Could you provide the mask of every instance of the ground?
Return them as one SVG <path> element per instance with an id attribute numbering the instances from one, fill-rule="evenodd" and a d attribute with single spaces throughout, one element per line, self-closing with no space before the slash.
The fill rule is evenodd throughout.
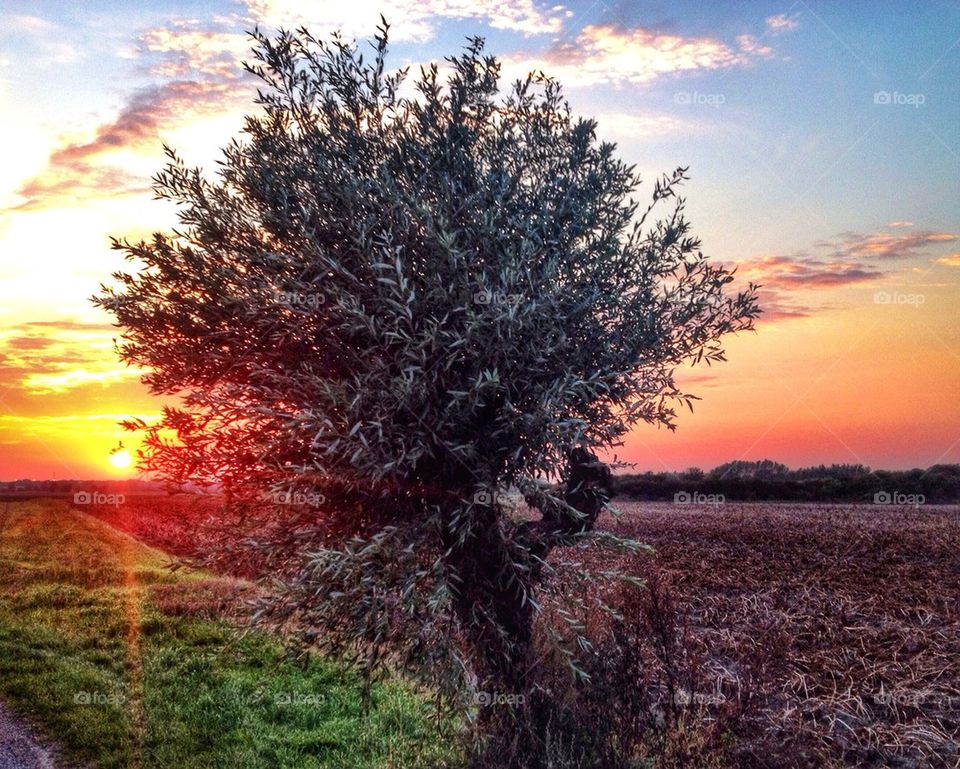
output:
<path id="1" fill-rule="evenodd" d="M 152 767 L 256 769 L 341 767 L 348 769 L 442 765 L 451 755 L 431 720 L 430 699 L 395 681 L 373 686 L 369 717 L 363 718 L 360 682 L 336 663 L 315 659 L 303 662 L 288 658 L 275 640 L 262 634 L 237 632 L 239 603 L 249 584 L 201 573 L 170 573 L 168 556 L 59 500 L 0 502 L 0 700 L 62 746 L 69 758 L 101 768 Z M 13 750 L 27 751 L 30 744 L 20 741 Z"/>
<path id="2" fill-rule="evenodd" d="M 8 710 L 4 705 L 0 702 L 0 769 L 56 769 L 62 765 L 55 756 L 53 750 L 18 716 Z"/>
<path id="3" fill-rule="evenodd" d="M 815 505 L 760 503 L 692 505 L 617 500 L 622 516 L 601 518 L 600 525 L 654 546 L 654 552 L 624 565 L 657 582 L 658 589 L 672 597 L 685 665 L 694 668 L 706 720 L 744 704 L 731 728 L 738 742 L 738 760 L 749 766 L 879 766 L 953 769 L 960 766 L 960 506 Z"/>
<path id="4" fill-rule="evenodd" d="M 609 551 L 591 547 L 578 554 L 604 570 L 617 565 L 647 580 L 644 597 L 670 598 L 648 617 L 674 636 L 672 671 L 679 677 L 684 729 L 717 732 L 714 766 L 754 768 L 897 767 L 901 769 L 958 769 L 960 758 L 960 506 L 748 504 L 687 505 L 616 500 L 622 516 L 602 515 L 599 526 L 653 545 L 653 552 L 627 556 L 618 565 Z M 234 578 L 168 572 L 168 555 L 141 542 L 184 550 L 196 528 L 189 503 L 131 502 L 126 509 L 95 510 L 98 519 L 59 500 L 0 503 L 0 699 L 62 745 L 69 756 L 102 767 L 409 767 L 452 764 L 449 735 L 438 735 L 428 715 L 428 700 L 396 682 L 376 687 L 370 719 L 361 718 L 358 682 L 334 664 L 317 660 L 299 667 L 269 637 L 236 633 L 238 602 L 250 585 Z M 657 713 L 664 711 L 663 652 L 650 647 L 642 680 L 615 682 L 618 687 L 648 688 Z M 581 596 L 561 591 L 543 596 L 548 612 Z M 574 556 L 560 548 L 557 559 Z"/>

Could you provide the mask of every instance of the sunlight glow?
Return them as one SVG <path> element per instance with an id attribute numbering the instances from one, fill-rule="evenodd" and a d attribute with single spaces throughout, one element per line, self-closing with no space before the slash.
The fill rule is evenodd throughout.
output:
<path id="1" fill-rule="evenodd" d="M 129 452 L 124 449 L 118 449 L 110 454 L 109 460 L 112 465 L 117 468 L 128 468 L 132 463 L 132 458 Z"/>

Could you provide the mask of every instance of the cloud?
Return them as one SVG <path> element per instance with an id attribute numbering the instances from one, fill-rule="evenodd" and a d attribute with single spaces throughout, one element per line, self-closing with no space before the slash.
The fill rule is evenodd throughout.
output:
<path id="1" fill-rule="evenodd" d="M 40 17 L 26 14 L 10 14 L 3 17 L 3 25 L 8 31 L 29 32 L 41 32 L 53 30 L 54 25 L 49 21 Z"/>
<path id="2" fill-rule="evenodd" d="M 830 308 L 818 300 L 817 294 L 826 291 L 859 286 L 885 278 L 889 274 L 875 265 L 844 256 L 798 252 L 790 255 L 765 255 L 743 260 L 737 264 L 738 277 L 761 285 L 759 296 L 763 322 L 787 320 L 807 317 Z M 822 241 L 815 246 L 822 249 L 831 241 Z"/>
<path id="3" fill-rule="evenodd" d="M 201 23 L 197 20 L 175 20 L 164 26 L 147 29 L 139 37 L 137 55 L 144 57 L 144 68 L 161 82 L 132 92 L 115 118 L 98 126 L 89 139 L 64 143 L 53 151 L 43 172 L 25 182 L 17 192 L 24 201 L 17 207 L 26 209 L 44 207 L 78 199 L 146 192 L 151 188 L 147 171 L 131 172 L 128 152 L 160 158 L 159 151 L 165 134 L 203 118 L 224 114 L 234 107 L 251 102 L 254 95 L 253 78 L 243 71 L 241 63 L 250 51 L 250 40 L 238 25 L 244 22 L 240 17 L 227 17 Z"/>
<path id="4" fill-rule="evenodd" d="M 53 23 L 46 19 L 37 16 L 25 14 L 9 14 L 0 17 L 4 31 L 8 33 L 17 33 L 28 38 L 31 51 L 31 65 L 45 67 L 54 64 L 67 64 L 75 62 L 81 57 L 75 46 L 63 39 L 63 32 Z"/>
<path id="5" fill-rule="evenodd" d="M 198 20 L 176 20 L 166 26 L 148 29 L 140 37 L 140 43 L 143 51 L 149 54 L 158 54 L 150 68 L 151 73 L 164 78 L 179 79 L 198 76 L 230 80 L 239 78 L 242 74 L 241 62 L 250 55 L 251 41 L 247 34 L 220 26 L 216 29 L 205 28 Z"/>
<path id="6" fill-rule="evenodd" d="M 96 369 L 74 368 L 51 373 L 35 372 L 27 374 L 22 380 L 22 386 L 33 395 L 45 395 L 61 393 L 81 387 L 91 385 L 105 386 L 127 380 L 138 380 L 149 370 L 141 368 L 119 367 L 115 365 Z"/>
<path id="7" fill-rule="evenodd" d="M 52 152 L 43 171 L 23 184 L 17 193 L 25 200 L 17 208 L 28 209 L 60 204 L 66 197 L 73 203 L 76 199 L 148 191 L 150 186 L 149 180 L 142 175 L 132 174 L 117 163 L 111 163 L 108 155 L 125 150 L 156 152 L 161 147 L 163 131 L 203 115 L 211 115 L 223 110 L 226 102 L 239 97 L 240 90 L 226 82 L 181 80 L 137 90 L 114 119 L 99 126 L 90 140 L 67 143 Z"/>
<path id="8" fill-rule="evenodd" d="M 807 300 L 815 292 L 863 285 L 889 276 L 889 271 L 880 267 L 878 263 L 921 256 L 924 250 L 936 244 L 960 240 L 960 234 L 927 231 L 909 232 L 880 231 L 866 234 L 846 232 L 814 244 L 813 253 L 802 252 L 786 255 L 765 255 L 743 260 L 737 265 L 739 275 L 762 286 L 760 299 L 765 321 L 804 316 L 826 308 Z M 960 266 L 960 252 L 930 260 L 949 266 Z M 907 222 L 890 222 L 887 227 L 901 230 L 913 225 Z"/>
<path id="9" fill-rule="evenodd" d="M 778 35 L 796 30 L 800 24 L 799 19 L 797 15 L 780 14 L 771 16 L 765 19 L 766 27 L 768 32 L 773 35 Z"/>
<path id="10" fill-rule="evenodd" d="M 835 258 L 862 260 L 899 260 L 922 256 L 922 251 L 931 246 L 942 243 L 951 243 L 960 240 L 960 235 L 947 232 L 918 231 L 907 233 L 878 232 L 865 234 L 853 232 L 841 233 L 833 239 L 817 242 L 817 246 L 826 250 Z"/>
<path id="11" fill-rule="evenodd" d="M 759 293 L 760 306 L 762 310 L 760 321 L 764 323 L 805 318 L 814 315 L 817 309 L 809 306 L 798 304 L 795 298 L 787 296 L 782 292 L 769 289 L 761 289 Z"/>
<path id="12" fill-rule="evenodd" d="M 120 364 L 116 359 L 113 348 L 113 339 L 118 330 L 110 324 L 83 323 L 71 321 L 39 321 L 5 329 L 0 334 L 0 351 L 4 364 L 0 372 L 0 390 L 19 393 L 31 397 L 65 392 L 89 385 L 103 386 L 127 380 L 136 380 L 146 371 Z"/>
<path id="13" fill-rule="evenodd" d="M 67 320 L 45 320 L 43 321 L 32 321 L 22 324 L 21 328 L 39 328 L 44 329 L 48 328 L 63 331 L 86 331 L 90 332 L 105 331 L 110 331 L 114 332 L 118 329 L 110 323 L 99 323 L 83 322 Z"/>
<path id="14" fill-rule="evenodd" d="M 813 258 L 797 255 L 792 256 L 774 255 L 745 260 L 739 263 L 739 273 L 769 289 L 789 291 L 812 289 L 836 288 L 860 284 L 881 278 L 886 274 L 875 268 L 852 262 Z"/>
<path id="15" fill-rule="evenodd" d="M 674 73 L 721 69 L 738 66 L 747 66 L 757 59 L 772 55 L 772 49 L 761 45 L 750 35 L 741 35 L 736 46 L 709 37 L 686 37 L 658 32 L 643 28 L 623 29 L 610 25 L 589 25 L 583 28 L 575 40 L 555 43 L 542 57 L 508 56 L 503 57 L 504 68 L 512 73 L 525 74 L 532 71 L 543 71 L 569 86 L 616 85 L 648 83 L 662 76 Z"/>
<path id="16" fill-rule="evenodd" d="M 53 339 L 33 336 L 26 336 L 24 337 L 16 337 L 7 341 L 6 346 L 12 350 L 40 350 L 49 347 L 55 343 Z"/>
<path id="17" fill-rule="evenodd" d="M 773 55 L 773 49 L 760 43 L 758 38 L 749 34 L 738 35 L 736 39 L 741 51 L 752 56 L 767 58 Z"/>
<path id="18" fill-rule="evenodd" d="M 669 115 L 660 114 L 652 115 L 644 115 L 625 113 L 601 113 L 593 116 L 598 124 L 598 134 L 602 139 L 629 140 L 683 134 L 703 133 L 706 129 L 702 124 Z"/>
<path id="19" fill-rule="evenodd" d="M 315 0 L 309 3 L 298 0 L 247 0 L 247 9 L 251 19 L 262 26 L 292 28 L 304 25 L 318 35 L 340 30 L 348 37 L 367 37 L 379 25 L 381 12 L 385 13 L 391 26 L 391 39 L 397 42 L 426 42 L 436 35 L 436 21 L 441 18 L 468 19 L 485 22 L 494 28 L 518 32 L 524 35 L 557 34 L 562 30 L 563 21 L 572 14 L 561 5 L 543 6 L 531 0 L 395 0 L 388 7 L 376 0 L 354 0 L 350 3 L 339 0 Z"/>

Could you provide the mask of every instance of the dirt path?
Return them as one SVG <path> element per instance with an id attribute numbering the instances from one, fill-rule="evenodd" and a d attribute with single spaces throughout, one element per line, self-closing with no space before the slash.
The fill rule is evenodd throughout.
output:
<path id="1" fill-rule="evenodd" d="M 63 765 L 57 761 L 53 751 L 41 743 L 25 723 L 15 715 L 0 702 L 0 769 L 63 769 Z"/>

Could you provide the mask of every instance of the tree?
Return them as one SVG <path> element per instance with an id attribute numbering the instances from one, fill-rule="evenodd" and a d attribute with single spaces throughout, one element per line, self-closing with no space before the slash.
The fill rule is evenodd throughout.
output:
<path id="1" fill-rule="evenodd" d="M 262 515 L 261 545 L 276 559 L 284 584 L 272 606 L 273 617 L 296 621 L 316 642 L 355 653 L 368 668 L 387 660 L 428 676 L 447 670 L 439 684 L 452 694 L 470 680 L 487 690 L 518 691 L 526 681 L 539 585 L 551 575 L 550 551 L 604 538 L 593 526 L 608 496 L 609 470 L 596 459 L 640 422 L 674 427 L 676 405 L 692 403 L 674 384 L 673 370 L 684 363 L 722 360 L 721 336 L 750 327 L 758 312 L 754 288 L 728 296 L 732 272 L 706 259 L 683 214 L 683 167 L 654 184 L 648 207 L 633 200 L 641 179 L 596 133 L 595 122 L 573 117 L 555 81 L 535 74 L 500 92 L 498 64 L 477 38 L 449 62 L 446 81 L 435 64 L 422 69 L 410 96 L 400 92 L 407 72 L 387 73 L 387 24 L 383 24 L 370 60 L 338 36 L 319 41 L 304 30 L 271 38 L 256 32 L 252 72 L 262 83 L 258 114 L 247 118 L 243 137 L 227 145 L 215 179 L 186 167 L 174 152 L 155 182 L 157 195 L 179 204 L 180 230 L 138 243 L 114 241 L 139 267 L 94 298 L 122 326 L 121 358 L 152 371 L 144 377 L 154 393 L 183 397 L 156 425 L 133 420 L 126 426 L 147 431 L 140 466 L 173 482 L 221 486 L 235 507 Z M 651 211 L 667 206 L 665 217 L 652 223 Z"/>

